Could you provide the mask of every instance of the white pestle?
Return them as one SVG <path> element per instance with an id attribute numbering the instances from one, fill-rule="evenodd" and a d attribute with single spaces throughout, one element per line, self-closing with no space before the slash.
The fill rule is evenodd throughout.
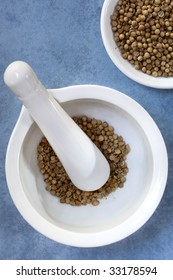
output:
<path id="1" fill-rule="evenodd" d="M 15 61 L 8 66 L 4 74 L 4 79 L 5 83 L 11 90 L 22 102 L 49 142 L 56 154 L 59 158 L 71 180 L 77 188 L 86 191 L 93 191 L 98 189 L 104 185 L 110 174 L 110 168 L 108 162 L 101 152 L 95 145 L 73 120 L 53 97 L 45 88 L 38 79 L 31 67 L 26 63 L 22 61 Z"/>

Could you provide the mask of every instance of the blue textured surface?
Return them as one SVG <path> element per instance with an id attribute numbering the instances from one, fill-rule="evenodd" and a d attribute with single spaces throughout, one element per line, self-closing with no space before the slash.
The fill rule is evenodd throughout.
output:
<path id="1" fill-rule="evenodd" d="M 103 46 L 100 31 L 100 16 L 103 0 L 72 0 L 43 0 L 24 0 L 20 1 L 14 0 L 1 1 L 0 14 L 0 86 L 1 90 L 0 97 L 0 259 L 173 259 L 173 130 L 173 90 L 157 90 L 140 85 L 125 77 L 111 62 Z M 20 103 L 5 86 L 3 80 L 3 74 L 6 67 L 14 60 L 24 60 L 31 65 L 47 88 L 54 88 L 80 84 L 98 84 L 108 86 L 120 90 L 133 98 L 147 110 L 156 122 L 162 133 L 167 147 L 169 158 L 169 175 L 166 190 L 162 200 L 154 214 L 142 228 L 129 237 L 117 243 L 99 248 L 77 248 L 63 245 L 50 240 L 34 230 L 21 216 L 14 206 L 8 191 L 5 175 L 5 156 L 8 141 L 20 111 L 21 107 Z"/>

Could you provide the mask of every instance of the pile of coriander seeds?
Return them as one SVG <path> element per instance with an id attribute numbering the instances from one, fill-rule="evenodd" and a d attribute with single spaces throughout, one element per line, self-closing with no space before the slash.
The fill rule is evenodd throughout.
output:
<path id="1" fill-rule="evenodd" d="M 138 70 L 155 77 L 173 77 L 173 0 L 120 0 L 115 8 L 113 15 L 111 17 L 111 26 L 116 44 L 123 58 L 129 61 Z"/>
<path id="2" fill-rule="evenodd" d="M 126 144 L 122 137 L 116 134 L 113 127 L 106 122 L 85 116 L 80 117 L 73 117 L 73 119 L 77 124 L 88 136 L 96 145 L 101 151 L 104 155 L 108 161 L 110 165 L 110 176 L 107 182 L 99 189 L 95 191 L 84 191 L 80 190 L 74 186 L 67 174 L 60 161 L 56 155 L 45 137 L 42 138 L 37 148 L 37 153 L 38 165 L 43 176 L 46 184 L 46 190 L 50 192 L 53 196 L 58 197 L 61 203 L 69 204 L 73 206 L 77 206 L 91 204 L 95 206 L 99 205 L 101 198 L 107 197 L 110 193 L 114 192 L 118 188 L 122 188 L 126 180 L 126 176 L 128 172 L 128 167 L 126 161 L 126 157 L 130 150 L 130 146 Z"/>

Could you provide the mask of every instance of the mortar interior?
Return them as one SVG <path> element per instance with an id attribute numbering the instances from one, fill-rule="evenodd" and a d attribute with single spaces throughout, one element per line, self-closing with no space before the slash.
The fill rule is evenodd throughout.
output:
<path id="1" fill-rule="evenodd" d="M 80 116 L 85 115 L 106 121 L 115 128 L 115 132 L 123 137 L 126 143 L 130 144 L 131 151 L 127 157 L 127 163 L 129 168 L 129 172 L 125 183 L 124 188 L 118 190 L 111 194 L 106 198 L 100 200 L 100 205 L 95 207 L 91 205 L 83 206 L 72 206 L 60 203 L 58 198 L 51 196 L 45 189 L 45 184 L 41 174 L 37 165 L 37 146 L 43 135 L 37 125 L 33 122 L 26 135 L 20 152 L 19 167 L 20 177 L 24 191 L 30 203 L 41 216 L 55 225 L 64 229 L 75 232 L 88 233 L 92 233 L 107 230 L 120 225 L 133 215 L 143 202 L 149 190 L 152 178 L 153 164 L 151 149 L 147 138 L 142 128 L 136 120 L 131 115 L 121 108 L 111 103 L 100 100 L 85 99 L 62 102 L 61 105 L 70 116 Z M 57 132 L 57 137 L 60 137 Z"/>

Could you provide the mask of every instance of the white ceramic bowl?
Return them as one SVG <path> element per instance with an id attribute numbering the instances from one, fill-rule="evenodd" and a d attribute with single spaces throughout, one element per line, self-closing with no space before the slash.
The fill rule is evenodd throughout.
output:
<path id="1" fill-rule="evenodd" d="M 124 188 L 120 189 L 101 200 L 101 203 L 96 207 L 90 205 L 84 206 L 72 206 L 59 203 L 58 199 L 50 195 L 45 189 L 45 185 L 41 174 L 37 166 L 36 151 L 38 143 L 43 135 L 28 113 L 28 112 L 23 106 L 20 116 L 11 136 L 8 147 L 6 157 L 6 174 L 9 190 L 14 203 L 21 214 L 29 224 L 44 235 L 60 243 L 81 247 L 93 247 L 100 246 L 116 242 L 130 235 L 140 228 L 151 216 L 160 202 L 166 185 L 168 165 L 166 148 L 160 132 L 152 118 L 149 115 L 138 103 L 124 94 L 112 89 L 105 87 L 90 85 L 84 85 L 80 86 L 74 86 L 61 89 L 49 90 L 53 95 L 70 115 L 85 115 L 107 121 L 110 125 L 114 126 L 117 133 L 123 136 L 124 140 L 130 145 L 131 151 L 127 158 L 129 170 Z"/>
<path id="2" fill-rule="evenodd" d="M 119 0 L 105 0 L 102 8 L 100 24 L 101 26 L 101 33 L 103 42 L 106 50 L 109 56 L 113 62 L 117 67 L 122 72 L 127 76 L 133 80 L 143 85 L 156 88 L 171 89 L 173 88 L 173 77 L 155 77 L 146 74 L 141 71 L 135 69 L 133 65 L 130 64 L 127 60 L 123 59 L 118 48 L 117 47 L 113 38 L 113 33 L 111 27 L 111 16 Z"/>

